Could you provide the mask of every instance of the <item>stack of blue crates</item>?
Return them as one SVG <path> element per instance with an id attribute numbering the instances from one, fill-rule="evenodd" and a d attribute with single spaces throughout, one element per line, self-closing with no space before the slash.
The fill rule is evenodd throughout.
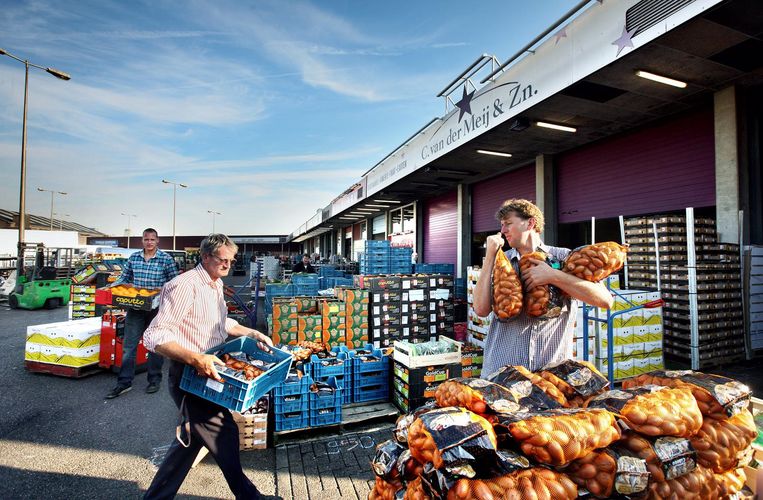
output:
<path id="1" fill-rule="evenodd" d="M 395 247 L 390 249 L 389 260 L 389 272 L 392 274 L 410 274 L 412 269 L 411 260 L 413 250 L 409 247 Z"/>
<path id="2" fill-rule="evenodd" d="M 310 392 L 309 397 L 309 423 L 311 427 L 316 427 L 341 423 L 342 417 L 342 411 L 343 393 L 347 392 L 338 382 L 336 377 L 330 377 L 324 382 L 335 390 L 331 392 Z"/>
<path id="3" fill-rule="evenodd" d="M 444 263 L 438 264 L 424 263 L 419 264 L 414 264 L 414 273 L 421 274 L 454 274 L 455 268 L 454 264 Z"/>
<path id="4" fill-rule="evenodd" d="M 358 356 L 356 351 L 351 351 L 352 357 L 353 372 L 352 377 L 352 402 L 357 403 L 389 399 L 390 373 L 390 357 L 383 355 L 382 351 L 369 344 L 363 349 L 370 352 L 372 356 L 379 358 L 378 361 L 369 361 L 363 362 Z"/>
<path id="5" fill-rule="evenodd" d="M 337 346 L 332 348 L 332 352 L 336 353 L 336 359 L 342 363 L 324 366 L 321 359 L 314 355 L 311 358 L 310 369 L 312 377 L 315 381 L 324 382 L 328 382 L 331 377 L 335 378 L 338 384 L 344 388 L 342 404 L 351 403 L 352 393 L 351 389 L 352 385 L 353 363 L 351 352 L 344 346 Z"/>
<path id="6" fill-rule="evenodd" d="M 295 296 L 294 287 L 291 283 L 266 283 L 265 288 L 266 293 L 265 300 L 265 310 L 266 314 L 272 313 L 273 297 L 287 296 L 290 297 Z"/>
<path id="7" fill-rule="evenodd" d="M 360 258 L 360 273 L 365 275 L 372 274 L 389 274 L 389 266 L 390 242 L 386 240 L 366 240 L 364 243 L 364 251 Z"/>
<path id="8" fill-rule="evenodd" d="M 284 382 L 274 387 L 272 391 L 272 397 L 275 421 L 275 432 L 279 432 L 305 428 L 310 427 L 310 387 L 312 383 L 312 379 L 309 375 L 305 375 L 300 379 L 291 376 Z"/>
<path id="9" fill-rule="evenodd" d="M 318 295 L 319 285 L 319 276 L 316 274 L 308 274 L 298 273 L 292 275 L 291 279 L 295 295 L 302 296 L 313 296 Z"/>

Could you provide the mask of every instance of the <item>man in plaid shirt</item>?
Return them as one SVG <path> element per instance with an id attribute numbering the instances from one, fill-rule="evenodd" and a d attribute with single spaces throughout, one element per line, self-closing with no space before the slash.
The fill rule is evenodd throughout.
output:
<path id="1" fill-rule="evenodd" d="M 143 251 L 133 253 L 128 259 L 119 278 L 113 285 L 131 284 L 138 288 L 156 289 L 161 287 L 180 273 L 173 258 L 168 254 L 158 249 L 159 238 L 156 230 L 148 227 L 143 233 L 142 239 Z M 106 399 L 113 399 L 131 390 L 135 371 L 137 346 L 145 330 L 158 312 L 158 308 L 150 311 L 128 309 L 125 324 L 121 366 L 116 387 L 106 395 Z M 146 392 L 150 394 L 159 391 L 162 375 L 163 356 L 149 352 Z"/>

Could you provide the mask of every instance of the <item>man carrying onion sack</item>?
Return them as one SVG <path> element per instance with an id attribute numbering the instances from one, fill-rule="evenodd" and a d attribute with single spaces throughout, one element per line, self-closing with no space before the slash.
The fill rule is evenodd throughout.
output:
<path id="1" fill-rule="evenodd" d="M 184 367 L 189 364 L 201 375 L 224 383 L 215 365 L 224 366 L 223 361 L 205 351 L 223 343 L 228 336 L 248 336 L 258 341 L 259 348 L 267 352 L 272 345 L 271 339 L 260 332 L 246 327 L 227 317 L 227 308 L 224 300 L 222 278 L 227 276 L 235 262 L 238 246 L 224 234 L 211 234 L 202 241 L 200 248 L 201 263 L 166 285 L 163 290 L 158 314 L 144 334 L 145 347 L 170 359 L 168 378 L 169 391 L 181 414 L 181 422 L 177 435 L 144 498 L 173 498 L 183 482 L 202 446 L 206 447 L 218 463 L 231 490 L 237 499 L 260 499 L 259 491 L 243 472 L 239 454 L 239 430 L 229 410 L 181 390 L 180 384 Z"/>
<path id="2" fill-rule="evenodd" d="M 572 357 L 573 332 L 579 300 L 596 307 L 610 308 L 614 299 L 603 284 L 585 280 L 550 266 L 548 262 L 563 262 L 572 250 L 545 245 L 541 240 L 540 234 L 544 227 L 544 218 L 540 209 L 531 202 L 523 199 L 510 199 L 503 203 L 496 215 L 501 226 L 500 233 L 488 237 L 486 243 L 486 255 L 474 293 L 473 307 L 476 314 L 483 316 L 495 313 L 485 343 L 482 375 L 486 377 L 505 365 L 523 365 L 533 372 L 552 362 L 559 362 Z M 533 307 L 538 304 L 522 299 L 534 299 L 545 294 L 539 292 L 538 287 L 553 291 L 554 287 L 565 293 L 559 295 L 560 306 L 551 314 L 538 314 Z M 503 253 L 504 236 L 511 248 Z M 520 275 L 520 260 L 524 255 L 523 270 Z"/>

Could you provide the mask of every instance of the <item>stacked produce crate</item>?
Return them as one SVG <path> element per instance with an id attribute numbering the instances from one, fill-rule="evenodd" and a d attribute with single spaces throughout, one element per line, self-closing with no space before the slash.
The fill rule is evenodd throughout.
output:
<path id="1" fill-rule="evenodd" d="M 364 250 L 360 257 L 360 274 L 385 274 L 390 273 L 390 242 L 386 240 L 366 240 L 364 243 Z"/>
<path id="2" fill-rule="evenodd" d="M 336 288 L 338 286 L 352 286 L 352 276 L 346 274 L 333 265 L 323 264 L 318 269 L 318 273 L 320 281 L 320 289 Z"/>
<path id="3" fill-rule="evenodd" d="M 481 376 L 484 354 L 484 349 L 479 346 L 467 343 L 463 343 L 461 350 L 461 355 L 462 377 L 469 377 L 478 378 Z"/>
<path id="4" fill-rule="evenodd" d="M 345 343 L 350 350 L 360 346 L 366 345 L 369 341 L 369 291 L 367 290 L 338 287 L 335 290 L 337 299 L 344 303 L 345 309 L 345 320 L 346 324 Z"/>
<path id="5" fill-rule="evenodd" d="M 294 293 L 298 296 L 317 296 L 320 288 L 320 280 L 318 274 L 306 273 L 294 273 L 291 277 L 291 282 L 294 287 Z"/>
<path id="6" fill-rule="evenodd" d="M 26 362 L 31 362 L 53 366 L 67 367 L 76 369 L 97 365 L 100 349 L 101 318 L 87 318 L 79 320 L 27 326 L 25 353 L 24 358 Z M 64 375 L 63 370 L 60 374 Z"/>
<path id="7" fill-rule="evenodd" d="M 309 405 L 310 401 L 310 387 L 312 383 L 312 379 L 309 374 L 299 377 L 296 371 L 292 370 L 285 381 L 274 387 L 270 396 L 273 403 L 274 421 L 274 432 L 279 432 L 305 428 L 309 427 L 310 421 Z"/>
<path id="8" fill-rule="evenodd" d="M 448 263 L 418 263 L 414 265 L 414 273 L 419 274 L 454 274 L 455 270 L 455 265 Z"/>
<path id="9" fill-rule="evenodd" d="M 392 401 L 398 409 L 404 412 L 410 411 L 433 399 L 435 392 L 440 385 L 449 379 L 462 376 L 461 344 L 444 337 L 442 340 L 418 344 L 414 344 L 407 342 L 395 342 L 394 348 L 393 385 Z"/>
<path id="10" fill-rule="evenodd" d="M 342 420 L 342 405 L 345 393 L 348 389 L 340 385 L 335 377 L 331 377 L 325 382 L 326 386 L 309 393 L 309 423 L 310 427 L 318 427 L 328 425 L 339 424 Z"/>
<path id="11" fill-rule="evenodd" d="M 429 297 L 430 329 L 430 337 L 434 337 L 438 335 L 444 335 L 453 337 L 454 333 L 455 314 L 454 297 L 454 279 L 453 275 L 440 274 L 427 276 Z"/>
<path id="12" fill-rule="evenodd" d="M 71 287 L 71 295 L 69 305 L 70 319 L 78 319 L 94 317 L 101 314 L 96 314 L 96 309 L 101 310 L 101 306 L 96 306 L 95 301 L 95 292 L 96 288 L 95 284 L 81 285 L 72 284 Z"/>
<path id="13" fill-rule="evenodd" d="M 414 342 L 428 341 L 432 335 L 430 329 L 429 280 L 427 276 L 403 276 L 401 279 L 401 316 L 402 338 Z"/>
<path id="14" fill-rule="evenodd" d="M 402 279 L 398 276 L 370 276 L 356 275 L 355 280 L 355 286 L 369 290 L 369 333 L 370 341 L 377 347 L 390 347 L 395 340 L 403 339 L 401 308 L 402 310 Z"/>
<path id="15" fill-rule="evenodd" d="M 390 382 L 390 356 L 385 354 L 382 350 L 375 348 L 371 345 L 367 345 L 364 349 L 352 351 L 352 378 L 351 382 L 352 396 L 352 402 L 357 403 L 389 400 Z"/>
<path id="16" fill-rule="evenodd" d="M 756 350 L 763 349 L 763 246 L 751 246 L 745 248 L 745 290 L 748 315 L 748 329 L 750 333 L 750 345 L 751 349 Z"/>
<path id="17" fill-rule="evenodd" d="M 492 319 L 492 314 L 483 317 L 476 314 L 473 308 L 473 296 L 475 288 L 482 269 L 478 266 L 467 266 L 466 297 L 468 306 L 467 313 L 467 324 L 468 340 L 473 343 L 484 347 L 484 340 L 489 331 L 490 323 Z"/>
<path id="18" fill-rule="evenodd" d="M 408 247 L 393 247 L 390 249 L 389 260 L 389 273 L 394 274 L 410 274 L 412 269 L 411 259 L 412 257 L 412 248 Z"/>
<path id="19" fill-rule="evenodd" d="M 344 388 L 343 399 L 339 401 L 344 404 L 352 402 L 353 372 L 353 360 L 350 352 L 345 346 L 341 346 L 332 348 L 332 355 L 324 358 L 320 358 L 314 354 L 311 358 L 310 367 L 311 374 L 314 381 L 327 383 L 330 379 L 334 379 L 338 387 Z"/>
<path id="20" fill-rule="evenodd" d="M 235 411 L 231 412 L 234 420 L 239 428 L 240 451 L 263 449 L 267 449 L 268 420 L 269 400 L 268 396 L 264 396 L 258 400 L 256 405 L 240 413 Z"/>
<path id="21" fill-rule="evenodd" d="M 631 246 L 628 255 L 629 287 L 654 289 L 659 288 L 666 303 L 663 311 L 664 321 L 664 351 L 666 356 L 697 369 L 737 361 L 744 356 L 744 321 L 742 309 L 741 273 L 738 245 L 718 243 L 714 219 L 705 217 L 694 219 L 692 209 L 687 209 L 687 216 L 660 216 L 626 219 L 624 223 L 626 240 Z"/>

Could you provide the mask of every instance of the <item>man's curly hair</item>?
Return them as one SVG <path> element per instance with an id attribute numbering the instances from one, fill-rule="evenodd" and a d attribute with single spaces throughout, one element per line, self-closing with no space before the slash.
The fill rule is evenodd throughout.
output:
<path id="1" fill-rule="evenodd" d="M 535 204 L 528 200 L 524 199 L 510 199 L 503 202 L 500 208 L 497 212 L 495 216 L 499 222 L 513 213 L 524 220 L 535 219 L 535 231 L 541 233 L 544 228 L 544 217 L 541 211 Z"/>

